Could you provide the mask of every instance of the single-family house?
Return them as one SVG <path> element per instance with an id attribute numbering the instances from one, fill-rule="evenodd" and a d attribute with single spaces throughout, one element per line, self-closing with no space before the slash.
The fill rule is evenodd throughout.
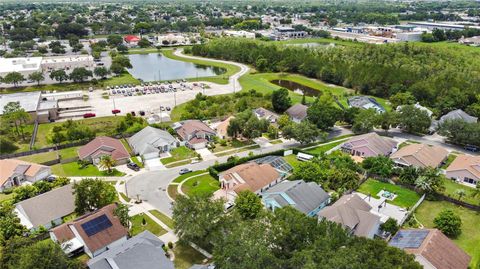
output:
<path id="1" fill-rule="evenodd" d="M 178 142 L 169 132 L 149 126 L 148 126 L 143 129 L 128 139 L 128 142 L 131 147 L 134 154 L 139 155 L 145 160 L 159 157 L 161 153 L 168 152 L 177 147 Z"/>
<path id="2" fill-rule="evenodd" d="M 137 46 L 139 41 L 141 40 L 140 37 L 133 35 L 126 35 L 125 37 L 124 35 L 124 40 L 128 45 L 133 46 Z"/>
<path id="3" fill-rule="evenodd" d="M 476 123 L 478 120 L 478 118 L 470 115 L 460 109 L 456 109 L 456 110 L 451 111 L 444 115 L 437 121 L 432 121 L 432 123 L 429 130 L 432 132 L 434 131 L 445 122 L 451 120 L 461 120 L 468 123 Z"/>
<path id="4" fill-rule="evenodd" d="M 432 118 L 433 112 L 431 110 L 426 107 L 425 107 L 421 105 L 418 102 L 414 104 L 414 107 L 426 112 L 430 118 L 431 116 Z M 402 106 L 398 106 L 396 109 L 397 112 L 400 112 L 403 106 L 402 104 Z"/>
<path id="5" fill-rule="evenodd" d="M 381 223 L 381 217 L 378 215 L 371 212 L 372 207 L 357 194 L 350 194 L 343 196 L 332 205 L 326 207 L 317 214 L 320 220 L 324 219 L 338 223 L 348 229 L 351 233 L 355 235 L 369 238 L 373 238 L 378 231 Z"/>
<path id="6" fill-rule="evenodd" d="M 229 116 L 229 117 L 219 123 L 214 129 L 216 130 L 217 134 L 217 136 L 221 138 L 221 139 L 225 139 L 228 138 L 228 127 L 230 123 L 231 120 L 235 118 L 233 116 Z"/>
<path id="7" fill-rule="evenodd" d="M 255 162 L 246 162 L 248 163 L 241 164 L 220 173 L 219 178 L 221 189 L 217 191 L 214 195 L 217 198 L 225 198 L 229 201 L 233 202 L 238 194 L 242 191 L 248 190 L 258 194 L 280 182 L 283 178 L 279 172 L 269 164 L 259 164 Z"/>
<path id="8" fill-rule="evenodd" d="M 270 122 L 271 123 L 276 123 L 279 117 L 279 115 L 274 112 L 271 111 L 262 107 L 258 108 L 253 110 L 255 111 L 253 111 L 255 115 L 258 119 L 264 119 Z"/>
<path id="9" fill-rule="evenodd" d="M 117 204 L 110 204 L 100 209 L 82 216 L 70 222 L 65 223 L 50 230 L 50 238 L 61 246 L 62 250 L 68 255 L 73 255 L 83 251 L 92 258 L 95 257 L 108 250 L 119 246 L 127 241 L 128 231 L 120 222 L 119 218 L 113 212 L 117 208 Z"/>
<path id="10" fill-rule="evenodd" d="M 382 113 L 386 111 L 384 107 L 377 102 L 375 98 L 370 97 L 366 96 L 354 96 L 347 99 L 347 104 L 351 107 L 356 107 L 362 109 L 375 109 L 377 112 Z"/>
<path id="11" fill-rule="evenodd" d="M 402 229 L 393 237 L 389 243 L 390 246 L 396 247 L 402 249 L 407 253 L 415 255 L 415 260 L 419 263 L 426 269 L 465 269 L 469 268 L 471 257 L 460 248 L 450 239 L 437 229 Z"/>
<path id="12" fill-rule="evenodd" d="M 307 111 L 308 107 L 305 105 L 298 103 L 288 108 L 290 109 L 287 109 L 286 113 L 290 118 L 293 121 L 297 123 L 299 123 L 304 120 L 307 116 Z"/>
<path id="13" fill-rule="evenodd" d="M 35 182 L 46 178 L 52 174 L 51 169 L 49 166 L 42 165 L 34 163 L 23 161 L 15 159 L 4 159 L 0 161 L 0 191 L 3 191 L 5 189 L 20 185 L 26 182 L 34 183 Z"/>
<path id="14" fill-rule="evenodd" d="M 165 252 L 162 247 L 165 244 L 161 240 L 149 231 L 147 230 L 129 239 L 120 245 L 112 248 L 108 250 L 88 261 L 87 265 L 89 269 L 133 269 L 175 269 L 172 261 L 166 257 Z"/>
<path id="15" fill-rule="evenodd" d="M 118 164 L 124 164 L 128 162 L 130 155 L 120 140 L 105 136 L 99 136 L 94 139 L 85 145 L 79 148 L 78 153 L 79 159 L 91 162 L 95 165 L 98 165 L 102 157 L 106 156 L 110 156 Z"/>
<path id="16" fill-rule="evenodd" d="M 475 187 L 480 181 L 480 156 L 462 155 L 458 155 L 455 159 L 446 169 L 446 175 L 447 177 L 455 180 L 460 183 L 464 184 L 468 186 Z"/>
<path id="17" fill-rule="evenodd" d="M 263 192 L 262 193 L 262 200 L 266 208 L 273 211 L 277 208 L 281 208 L 287 206 L 291 206 L 301 212 L 311 217 L 316 216 L 318 212 L 330 203 L 330 195 L 324 191 L 321 186 L 314 182 L 304 182 L 303 180 L 287 181 L 283 181 Z"/>
<path id="18" fill-rule="evenodd" d="M 20 219 L 20 223 L 28 229 L 34 230 L 42 226 L 47 229 L 51 228 L 62 223 L 62 218 L 74 212 L 75 207 L 74 202 L 74 198 L 72 184 L 63 186 L 22 201 L 15 204 L 14 211 Z"/>
<path id="19" fill-rule="evenodd" d="M 389 156 L 396 148 L 397 142 L 389 138 L 382 137 L 377 134 L 373 132 L 366 134 L 352 137 L 346 142 L 341 146 L 342 151 L 350 154 L 356 156 L 364 157 L 383 156 Z"/>
<path id="20" fill-rule="evenodd" d="M 179 136 L 185 143 L 186 146 L 193 149 L 198 149 L 205 148 L 208 142 L 212 140 L 216 136 L 216 132 L 212 129 L 206 124 L 199 120 L 187 120 L 185 121 L 179 122 L 179 126 L 175 130 Z"/>
<path id="21" fill-rule="evenodd" d="M 397 151 L 393 153 L 390 157 L 396 165 L 405 167 L 406 166 L 412 166 L 418 168 L 422 168 L 431 167 L 436 168 L 442 165 L 448 155 L 448 151 L 443 148 L 439 146 L 428 145 L 422 144 L 411 144 L 401 148 Z"/>

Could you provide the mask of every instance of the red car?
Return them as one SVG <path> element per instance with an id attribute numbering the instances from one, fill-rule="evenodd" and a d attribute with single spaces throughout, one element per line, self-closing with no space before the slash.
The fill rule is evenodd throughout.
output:
<path id="1" fill-rule="evenodd" d="M 97 115 L 94 113 L 85 113 L 83 116 L 83 118 L 89 118 L 94 117 Z"/>
<path id="2" fill-rule="evenodd" d="M 113 111 L 112 109 L 112 114 L 117 114 L 121 112 L 119 109 L 114 109 Z"/>

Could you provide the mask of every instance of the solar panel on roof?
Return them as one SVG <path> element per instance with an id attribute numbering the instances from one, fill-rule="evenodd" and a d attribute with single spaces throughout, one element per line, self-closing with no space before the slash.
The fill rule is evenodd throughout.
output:
<path id="1" fill-rule="evenodd" d="M 428 234 L 429 234 L 429 230 L 403 230 L 398 232 L 394 238 L 390 241 L 389 245 L 402 249 L 407 248 L 419 248 Z"/>
<path id="2" fill-rule="evenodd" d="M 85 223 L 81 224 L 81 226 L 85 232 L 89 237 L 94 235 L 112 226 L 111 222 L 106 215 L 102 215 Z"/>

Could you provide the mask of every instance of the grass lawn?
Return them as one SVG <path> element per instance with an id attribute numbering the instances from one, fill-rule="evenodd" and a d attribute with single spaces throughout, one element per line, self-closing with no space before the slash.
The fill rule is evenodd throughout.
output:
<path id="1" fill-rule="evenodd" d="M 79 147 L 69 147 L 71 148 L 67 148 L 56 151 L 52 151 L 41 153 L 25 156 L 17 158 L 24 161 L 26 161 L 36 163 L 43 163 L 49 161 L 51 161 L 57 159 L 57 151 L 58 153 L 62 159 L 66 159 L 73 158 L 78 156 L 78 152 L 77 152 Z"/>
<path id="2" fill-rule="evenodd" d="M 3 202 L 8 200 L 12 198 L 13 196 L 13 192 L 9 194 L 0 193 L 0 205 Z"/>
<path id="3" fill-rule="evenodd" d="M 176 198 L 179 194 L 177 190 L 178 185 L 168 185 L 167 190 L 168 195 L 174 200 L 176 200 Z"/>
<path id="4" fill-rule="evenodd" d="M 173 250 L 175 258 L 174 261 L 174 265 L 176 269 L 187 269 L 194 265 L 195 264 L 202 264 L 203 260 L 207 257 L 205 257 L 200 253 L 194 249 L 190 246 L 185 244 L 176 244 Z"/>
<path id="5" fill-rule="evenodd" d="M 475 205 L 479 205 L 480 203 L 480 199 L 476 198 L 473 198 L 472 195 L 474 193 L 475 189 L 455 182 L 452 180 L 444 178 L 444 183 L 445 189 L 443 193 L 446 195 L 456 199 L 459 199 L 458 195 L 455 193 L 458 189 L 462 189 L 464 190 L 466 194 L 461 200 L 468 203 Z"/>
<path id="6" fill-rule="evenodd" d="M 144 214 L 139 214 L 132 217 L 131 218 L 132 226 L 130 230 L 131 237 L 132 236 L 134 236 L 146 230 L 150 231 L 151 232 L 157 236 L 160 236 L 168 232 L 165 230 L 148 216 Z M 142 221 L 144 217 L 146 221 L 146 226 L 142 226 Z"/>
<path id="7" fill-rule="evenodd" d="M 401 207 L 408 208 L 412 207 L 420 199 L 420 195 L 413 191 L 400 186 L 382 182 L 372 179 L 367 179 L 367 181 L 361 185 L 357 190 L 359 192 L 367 195 L 369 194 L 373 197 L 378 199 L 379 197 L 377 195 L 381 190 L 385 190 L 391 192 L 395 192 L 398 196 L 392 201 L 387 200 L 387 202 Z"/>
<path id="8" fill-rule="evenodd" d="M 443 169 L 449 168 L 448 167 L 457 157 L 457 155 L 455 154 L 449 154 L 445 162 L 441 167 Z"/>
<path id="9" fill-rule="evenodd" d="M 296 157 L 298 157 L 294 154 L 290 154 L 292 155 L 285 156 L 283 157 L 287 163 L 288 163 L 292 166 L 294 170 L 298 168 L 299 164 L 303 161 L 299 161 Z"/>
<path id="10" fill-rule="evenodd" d="M 195 171 L 185 174 L 181 175 L 173 180 L 172 182 L 176 183 L 180 183 L 181 182 L 185 179 L 196 175 L 201 174 L 207 172 L 204 170 L 197 170 L 199 171 Z"/>
<path id="11" fill-rule="evenodd" d="M 174 162 L 191 158 L 196 157 L 196 152 L 190 149 L 185 146 L 181 146 L 173 149 L 170 151 L 171 157 L 164 158 L 160 159 L 161 163 L 165 165 Z"/>
<path id="12" fill-rule="evenodd" d="M 220 84 L 227 84 L 230 76 L 240 71 L 240 67 L 234 65 L 206 60 L 194 59 L 187 58 L 181 57 L 174 55 L 174 50 L 170 49 L 162 50 L 162 54 L 167 57 L 172 59 L 186 62 L 190 62 L 196 64 L 211 66 L 222 68 L 226 70 L 226 72 L 220 75 L 208 77 L 203 77 L 188 79 L 186 80 L 193 81 L 206 81 L 215 83 Z"/>
<path id="13" fill-rule="evenodd" d="M 172 229 L 174 228 L 174 224 L 172 219 L 166 215 L 157 210 L 150 210 L 149 212 L 166 225 L 170 228 Z"/>
<path id="14" fill-rule="evenodd" d="M 80 167 L 75 161 L 71 163 L 63 164 L 58 164 L 51 166 L 52 173 L 58 176 L 62 176 L 71 177 L 73 176 L 78 177 L 98 177 L 119 176 L 123 176 L 123 173 L 115 169 L 110 174 L 105 171 L 99 171 L 97 167 L 93 165 L 89 165 L 81 170 Z"/>
<path id="15" fill-rule="evenodd" d="M 132 152 L 133 152 L 132 149 L 125 138 L 120 139 L 121 142 L 125 148 L 131 156 L 133 155 Z"/>
<path id="16" fill-rule="evenodd" d="M 329 144 L 319 146 L 319 147 L 314 148 L 307 150 L 308 153 L 315 154 L 319 154 L 323 152 L 325 152 L 332 149 L 337 146 L 345 142 L 344 140 L 339 140 L 341 141 L 336 141 Z"/>
<path id="17" fill-rule="evenodd" d="M 194 177 L 186 181 L 182 186 L 182 190 L 185 194 L 193 196 L 195 195 L 199 195 L 210 194 L 214 192 L 220 188 L 219 185 L 219 181 L 215 180 L 211 175 L 207 174 L 208 175 L 205 175 Z"/>
<path id="18" fill-rule="evenodd" d="M 77 147 L 71 147 L 59 150 L 58 152 L 62 159 L 67 159 L 71 158 L 78 157 L 78 149 L 81 147 L 79 146 Z"/>
<path id="19" fill-rule="evenodd" d="M 477 268 L 480 264 L 480 231 L 479 227 L 480 221 L 480 213 L 468 209 L 445 201 L 429 201 L 425 200 L 415 211 L 415 215 L 419 222 L 428 228 L 434 228 L 433 220 L 442 210 L 449 209 L 453 211 L 458 215 L 459 215 L 462 221 L 462 232 L 460 236 L 453 240 L 458 246 L 468 253 L 472 257 L 471 268 Z"/>
<path id="20" fill-rule="evenodd" d="M 229 150 L 227 151 L 215 154 L 215 156 L 219 157 L 224 156 L 230 155 L 245 151 L 259 148 L 261 147 L 257 144 L 252 144 L 252 145 L 242 148 Z"/>
<path id="21" fill-rule="evenodd" d="M 141 168 L 145 167 L 143 166 L 145 165 L 141 162 L 140 157 L 136 156 L 132 157 L 129 159 L 134 163 L 136 164 Z"/>
<path id="22" fill-rule="evenodd" d="M 222 146 L 220 143 L 216 143 L 215 146 L 215 148 L 211 151 L 215 153 L 216 152 L 224 151 L 233 149 L 250 145 L 254 144 L 252 143 L 254 142 L 250 140 L 246 141 L 242 141 L 235 139 L 228 141 L 226 146 Z"/>
<path id="23" fill-rule="evenodd" d="M 131 198 L 127 197 L 126 194 L 122 193 L 124 192 L 119 192 L 119 194 L 126 202 L 130 202 Z"/>

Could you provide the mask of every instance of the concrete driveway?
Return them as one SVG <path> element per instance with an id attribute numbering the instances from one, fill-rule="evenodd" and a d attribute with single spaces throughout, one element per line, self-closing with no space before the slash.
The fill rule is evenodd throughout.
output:
<path id="1" fill-rule="evenodd" d="M 146 169 L 152 171 L 164 170 L 167 168 L 161 163 L 160 158 L 152 158 L 154 159 L 149 159 L 144 161 L 145 167 Z"/>
<path id="2" fill-rule="evenodd" d="M 216 158 L 216 157 L 209 149 L 205 148 L 201 149 L 197 149 L 196 152 L 201 156 L 203 160 L 211 160 Z"/>
<path id="3" fill-rule="evenodd" d="M 262 148 L 268 147 L 272 146 L 272 145 L 269 140 L 264 137 L 258 137 L 260 138 L 255 138 L 253 141 Z"/>

